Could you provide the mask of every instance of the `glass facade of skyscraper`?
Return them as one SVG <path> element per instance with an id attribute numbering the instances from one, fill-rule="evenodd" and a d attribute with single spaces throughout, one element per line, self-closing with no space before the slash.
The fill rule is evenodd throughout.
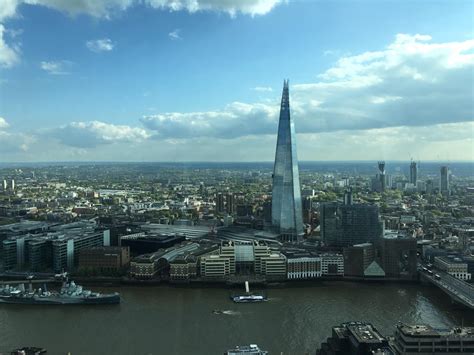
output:
<path id="1" fill-rule="evenodd" d="M 281 235 L 283 239 L 290 241 L 297 241 L 299 237 L 303 235 L 303 227 L 301 197 L 298 164 L 296 150 L 296 140 L 294 124 L 290 117 L 289 94 L 288 81 L 285 81 L 282 95 L 275 160 L 272 191 L 272 225 Z"/>

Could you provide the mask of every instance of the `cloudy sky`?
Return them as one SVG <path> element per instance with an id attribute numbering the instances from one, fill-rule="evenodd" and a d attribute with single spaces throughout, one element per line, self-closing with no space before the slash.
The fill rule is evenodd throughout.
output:
<path id="1" fill-rule="evenodd" d="M 474 160 L 474 42 L 472 1 L 318 0 L 299 1 L 267 0 L 0 0 L 0 161 L 65 161 L 69 160 L 148 161 L 270 161 L 274 158 L 279 104 L 283 80 L 289 77 L 292 114 L 296 128 L 299 160 Z"/>

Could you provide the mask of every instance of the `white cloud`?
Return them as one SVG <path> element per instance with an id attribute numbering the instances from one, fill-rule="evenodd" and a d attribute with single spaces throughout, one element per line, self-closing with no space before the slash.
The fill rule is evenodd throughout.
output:
<path id="1" fill-rule="evenodd" d="M 0 21 L 6 18 L 15 16 L 19 4 L 39 5 L 51 8 L 71 15 L 86 14 L 94 17 L 103 18 L 108 18 L 135 5 L 144 4 L 153 8 L 174 11 L 180 11 L 184 10 L 193 13 L 199 11 L 213 11 L 224 12 L 234 16 L 238 13 L 254 16 L 257 15 L 264 15 L 273 9 L 282 0 L 99 0 L 76 0 L 72 1 L 56 0 L 2 0 L 2 4 L 0 7 Z"/>
<path id="2" fill-rule="evenodd" d="M 217 111 L 182 113 L 177 112 L 160 114 L 156 115 L 144 116 L 141 120 L 145 127 L 156 132 L 158 137 L 163 138 L 217 137 L 226 138 L 232 138 L 257 134 L 267 134 L 275 131 L 278 111 L 278 104 L 273 105 L 261 104 L 248 104 L 237 102 L 227 105 L 225 109 Z"/>
<path id="3" fill-rule="evenodd" d="M 342 130 L 344 131 L 304 134 L 299 134 L 297 139 L 299 160 L 341 160 L 345 159 L 360 160 L 408 160 L 412 157 L 423 160 L 447 160 L 451 159 L 462 160 L 472 160 L 472 147 L 474 143 L 474 122 L 463 122 L 459 123 L 453 123 L 411 127 L 404 126 L 364 130 Z M 344 142 L 344 144 L 337 144 L 337 149 L 334 149 L 336 142 Z"/>
<path id="4" fill-rule="evenodd" d="M 147 139 L 149 135 L 144 129 L 125 125 L 118 125 L 110 124 L 98 121 L 90 121 L 88 122 L 73 122 L 61 127 L 46 132 L 45 135 L 53 137 L 57 139 L 63 144 L 69 146 L 81 148 L 92 148 L 101 145 L 114 143 L 118 142 L 137 143 L 141 142 Z"/>
<path id="5" fill-rule="evenodd" d="M 271 11 L 282 0 L 191 0 L 193 1 L 185 0 L 145 0 L 146 3 L 155 8 L 168 9 L 174 11 L 186 10 L 192 13 L 199 11 L 215 11 L 228 13 L 229 15 L 234 16 L 238 13 L 254 16 L 257 15 L 263 15 Z"/>
<path id="6" fill-rule="evenodd" d="M 301 160 L 372 159 L 407 159 L 414 155 L 420 159 L 449 159 L 472 160 L 472 147 L 474 143 L 474 109 L 472 104 L 474 75 L 474 40 L 438 43 L 424 35 L 397 35 L 393 42 L 381 50 L 341 57 L 334 65 L 311 82 L 291 86 L 291 106 L 297 132 L 298 155 Z M 142 117 L 143 128 L 115 125 L 96 121 L 88 122 L 74 122 L 48 132 L 49 136 L 55 137 L 54 144 L 70 149 L 82 149 L 84 159 L 94 159 L 96 153 L 104 159 L 131 160 L 271 160 L 274 154 L 279 108 L 279 93 L 269 100 L 255 103 L 234 102 L 220 109 L 198 112 L 171 112 Z"/>
<path id="7" fill-rule="evenodd" d="M 26 134 L 20 133 L 13 133 L 2 131 L 0 131 L 0 152 L 5 153 L 10 153 L 25 152 L 29 150 L 31 144 L 35 141 L 34 137 Z"/>
<path id="8" fill-rule="evenodd" d="M 470 121 L 474 115 L 472 101 L 473 94 L 474 68 L 474 40 L 459 42 L 433 43 L 430 36 L 398 34 L 395 40 L 383 50 L 344 57 L 338 60 L 336 65 L 320 75 L 321 81 L 313 83 L 293 86 L 294 116 L 302 118 L 297 126 L 300 130 L 313 132 L 346 129 L 379 128 L 394 126 L 420 126 L 431 124 Z M 308 104 L 315 97 L 321 103 L 313 108 Z"/>
<path id="9" fill-rule="evenodd" d="M 63 60 L 59 61 L 42 61 L 40 64 L 41 69 L 42 69 L 50 74 L 55 75 L 66 75 L 70 74 L 69 70 L 73 63 L 69 61 Z"/>
<path id="10" fill-rule="evenodd" d="M 15 45 L 8 45 L 5 40 L 4 37 L 6 30 L 0 22 L 0 67 L 9 68 L 16 64 L 19 60 L 19 47 Z"/>
<path id="11" fill-rule="evenodd" d="M 115 46 L 113 42 L 109 39 L 108 38 L 104 38 L 102 39 L 90 40 L 86 42 L 86 47 L 90 50 L 97 53 L 100 52 L 109 51 L 113 50 L 114 46 Z"/>
<path id="12" fill-rule="evenodd" d="M 474 109 L 472 104 L 474 75 L 474 41 L 436 43 L 428 35 L 399 35 L 383 50 L 342 57 L 328 70 L 320 75 L 316 81 L 292 86 L 290 91 L 292 112 L 298 137 L 299 156 L 305 160 L 338 159 L 408 159 L 412 154 L 424 159 L 435 159 L 440 156 L 440 152 L 452 152 L 451 158 L 471 160 L 474 131 Z M 249 159 L 268 159 L 273 155 L 279 108 L 279 96 L 270 101 L 250 104 L 238 102 L 228 105 L 222 109 L 202 112 L 173 112 L 143 117 L 141 121 L 146 128 L 156 133 L 158 141 L 172 142 L 181 147 L 199 146 L 201 150 L 208 138 L 213 137 L 213 148 L 218 144 L 226 155 L 241 139 L 242 144 L 238 151 Z M 197 159 L 206 157 L 194 152 Z M 251 154 L 252 149 L 258 151 L 260 155 Z"/>
<path id="13" fill-rule="evenodd" d="M 273 89 L 270 87 L 264 87 L 258 86 L 251 89 L 258 92 L 273 92 Z"/>
<path id="14" fill-rule="evenodd" d="M 94 17 L 109 19 L 135 5 L 144 5 L 152 8 L 173 11 L 187 11 L 191 13 L 202 11 L 211 11 L 228 13 L 232 17 L 239 13 L 252 16 L 263 15 L 272 10 L 281 0 L 99 0 L 73 0 L 69 1 L 63 0 L 0 0 L 0 67 L 11 67 L 19 61 L 19 45 L 7 45 L 3 37 L 5 29 L 2 23 L 7 19 L 17 16 L 18 7 L 23 4 L 47 7 L 73 16 L 84 14 Z M 97 52 L 112 50 L 114 45 L 108 38 L 102 40 L 90 41 L 85 44 L 91 50 Z M 180 39 L 179 33 L 174 31 L 168 35 L 173 39 Z M 46 70 L 53 74 L 65 74 L 64 70 Z M 45 62 L 47 68 L 58 63 Z M 19 32 L 11 32 L 11 37 L 14 38 Z"/>
<path id="15" fill-rule="evenodd" d="M 10 126 L 6 119 L 0 116 L 0 153 L 10 153 L 25 152 L 28 150 L 31 143 L 34 142 L 34 137 L 26 134 L 20 133 L 11 133 L 6 131 Z"/>
<path id="16" fill-rule="evenodd" d="M 179 29 L 175 29 L 175 30 L 169 33 L 168 35 L 171 40 L 179 40 L 183 38 L 180 35 L 181 30 Z"/>
<path id="17" fill-rule="evenodd" d="M 2 117 L 0 117 L 0 130 L 4 129 L 9 127 L 9 125 L 7 121 Z"/>

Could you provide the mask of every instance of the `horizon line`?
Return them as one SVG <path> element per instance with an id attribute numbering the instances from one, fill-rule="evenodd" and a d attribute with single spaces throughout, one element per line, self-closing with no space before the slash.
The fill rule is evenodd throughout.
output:
<path id="1" fill-rule="evenodd" d="M 51 160 L 47 161 L 8 161 L 0 162 L 0 165 L 11 164 L 40 164 L 63 163 L 118 163 L 116 164 L 125 163 L 154 163 L 177 164 L 201 163 L 226 164 L 256 163 L 269 163 L 273 164 L 275 160 L 247 161 L 209 161 L 205 160 L 177 161 L 144 160 L 126 160 L 122 161 L 118 160 Z M 298 163 L 343 163 L 372 162 L 376 163 L 381 160 L 366 159 L 368 160 L 299 160 Z M 423 160 L 419 159 L 414 162 L 441 163 L 447 165 L 454 163 L 474 163 L 474 160 L 452 160 L 448 161 L 444 160 Z M 414 160 L 385 159 L 386 162 L 410 162 Z"/>

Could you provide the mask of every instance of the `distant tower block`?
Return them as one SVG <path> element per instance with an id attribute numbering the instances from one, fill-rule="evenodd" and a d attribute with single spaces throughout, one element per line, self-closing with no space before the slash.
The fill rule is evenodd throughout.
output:
<path id="1" fill-rule="evenodd" d="M 385 161 L 379 161 L 378 163 L 378 167 L 381 174 L 385 174 Z"/>
<path id="2" fill-rule="evenodd" d="M 381 192 L 385 191 L 386 187 L 386 178 L 385 165 L 385 161 L 379 161 L 378 164 L 378 168 L 380 172 L 380 174 L 378 174 L 378 177 L 380 186 L 380 190 Z"/>
<path id="3" fill-rule="evenodd" d="M 417 182 L 417 174 L 418 176 L 417 169 L 417 163 L 413 161 L 412 161 L 410 165 L 410 183 L 416 186 Z"/>
<path id="4" fill-rule="evenodd" d="M 450 180 L 449 182 L 450 176 L 450 172 L 448 166 L 441 166 L 440 169 L 440 191 L 442 195 L 449 196 L 450 194 Z"/>

